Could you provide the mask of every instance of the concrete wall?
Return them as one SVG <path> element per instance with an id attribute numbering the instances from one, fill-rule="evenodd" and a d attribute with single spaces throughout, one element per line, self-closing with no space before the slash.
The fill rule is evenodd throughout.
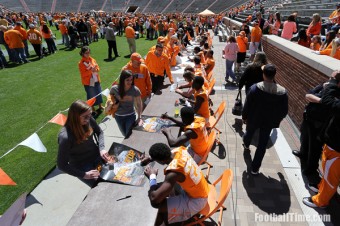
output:
<path id="1" fill-rule="evenodd" d="M 262 39 L 263 50 L 268 57 L 269 61 L 277 67 L 277 72 L 276 81 L 287 89 L 289 94 L 289 116 L 298 128 L 299 128 L 302 121 L 303 110 L 307 102 L 305 99 L 305 94 L 311 89 L 317 85 L 326 81 L 334 70 L 340 69 L 340 61 L 327 56 L 316 55 L 309 49 L 274 35 L 265 35 Z M 239 29 L 241 23 L 228 19 L 224 23 L 228 26 L 233 26 Z"/>

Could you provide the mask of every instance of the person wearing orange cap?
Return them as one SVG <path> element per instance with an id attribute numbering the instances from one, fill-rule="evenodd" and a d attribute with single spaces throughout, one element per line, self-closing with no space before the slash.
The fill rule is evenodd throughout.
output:
<path id="1" fill-rule="evenodd" d="M 134 85 L 138 87 L 141 93 L 141 97 L 143 102 L 144 103 L 151 94 L 152 90 L 152 84 L 150 74 L 148 69 L 146 65 L 142 64 L 143 60 L 140 54 L 135 52 L 134 54 L 133 52 L 130 58 L 131 60 L 121 69 L 124 70 L 130 70 L 132 73 L 134 77 Z"/>
<path id="2" fill-rule="evenodd" d="M 146 57 L 145 63 L 148 68 L 150 72 L 152 83 L 152 92 L 155 93 L 162 87 L 164 80 L 164 71 L 166 71 L 167 76 L 168 76 L 171 83 L 174 83 L 171 72 L 170 68 L 170 64 L 168 56 L 163 53 L 163 45 L 157 43 L 155 51 L 149 51 Z"/>
<path id="3" fill-rule="evenodd" d="M 132 26 L 132 23 L 129 23 L 127 27 L 125 28 L 125 32 L 127 40 L 129 47 L 130 54 L 134 53 L 135 51 L 136 53 L 136 48 L 135 35 L 135 31 Z"/>

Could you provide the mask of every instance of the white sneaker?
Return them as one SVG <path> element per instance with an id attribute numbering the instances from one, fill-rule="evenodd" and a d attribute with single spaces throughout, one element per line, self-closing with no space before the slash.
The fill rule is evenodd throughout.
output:
<path id="1" fill-rule="evenodd" d="M 326 208 L 326 206 L 320 207 L 318 206 L 313 202 L 311 197 L 304 197 L 303 200 L 302 200 L 305 205 L 312 208 Z"/>

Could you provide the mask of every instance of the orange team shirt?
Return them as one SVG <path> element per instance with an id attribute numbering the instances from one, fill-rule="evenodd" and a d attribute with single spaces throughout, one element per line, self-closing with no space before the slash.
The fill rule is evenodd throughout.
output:
<path id="1" fill-rule="evenodd" d="M 163 45 L 163 54 L 167 55 L 168 57 L 169 55 L 168 51 L 169 53 L 169 51 L 167 46 Z M 150 51 L 154 52 L 156 48 L 156 45 L 155 45 L 151 47 L 150 46 L 149 53 Z"/>
<path id="2" fill-rule="evenodd" d="M 215 65 L 215 60 L 212 58 L 207 58 L 205 64 L 210 66 L 206 69 L 205 70 L 206 74 L 208 75 L 213 69 Z"/>
<path id="3" fill-rule="evenodd" d="M 321 46 L 319 43 L 311 43 L 310 46 L 311 49 L 315 51 L 319 51 L 319 50 Z"/>
<path id="4" fill-rule="evenodd" d="M 239 47 L 239 52 L 242 53 L 246 52 L 247 50 L 248 38 L 246 37 L 242 38 L 241 36 L 237 36 L 236 39 L 237 43 Z"/>
<path id="5" fill-rule="evenodd" d="M 61 34 L 67 34 L 68 32 L 67 27 L 63 24 L 59 24 L 59 29 Z"/>
<path id="6" fill-rule="evenodd" d="M 176 57 L 180 51 L 180 50 L 179 46 L 175 46 L 173 47 L 169 45 L 171 44 L 168 44 L 167 47 L 168 51 L 167 49 L 167 54 L 170 60 L 170 65 L 172 66 L 176 66 Z M 164 53 L 164 50 L 163 51 Z"/>
<path id="7" fill-rule="evenodd" d="M 93 34 L 97 34 L 97 30 L 98 26 L 95 24 L 91 26 L 91 30 Z"/>
<path id="8" fill-rule="evenodd" d="M 50 29 L 49 28 L 49 33 L 45 33 L 41 30 L 42 37 L 45 39 L 52 38 L 52 33 Z"/>
<path id="9" fill-rule="evenodd" d="M 80 72 L 82 84 L 85 85 L 90 85 L 90 80 L 92 76 L 93 73 L 92 70 L 88 69 L 89 68 L 85 65 L 91 65 L 95 67 L 98 71 L 99 73 L 99 67 L 96 61 L 96 60 L 91 57 L 88 58 L 82 57 L 81 61 L 78 63 L 78 67 Z M 100 82 L 100 77 L 98 72 L 97 76 L 98 78 L 98 82 Z"/>
<path id="10" fill-rule="evenodd" d="M 131 62 L 130 62 L 121 69 L 123 70 L 129 70 L 133 73 L 134 77 L 134 85 L 138 87 L 141 93 L 141 98 L 144 98 L 150 95 L 152 91 L 152 84 L 148 68 L 143 64 L 142 63 L 138 69 L 137 67 L 137 69 L 133 67 Z"/>
<path id="11" fill-rule="evenodd" d="M 165 70 L 167 75 L 168 75 L 170 82 L 173 82 L 173 80 L 170 68 L 170 63 L 168 57 L 163 52 L 162 56 L 158 57 L 156 56 L 154 52 L 150 51 L 147 55 L 146 58 L 145 63 L 148 68 L 150 73 L 154 73 L 156 75 L 160 76 L 164 76 L 164 70 Z"/>
<path id="12" fill-rule="evenodd" d="M 330 56 L 332 49 L 326 49 L 322 51 L 320 51 L 321 56 L 322 55 L 326 55 Z M 334 56 L 332 57 L 339 60 L 340 60 L 340 49 L 337 49 Z"/>
<path id="13" fill-rule="evenodd" d="M 255 26 L 251 31 L 251 42 L 260 42 L 261 40 L 262 34 L 262 30 L 258 27 L 256 28 Z"/>
<path id="14" fill-rule="evenodd" d="M 201 106 L 196 113 L 197 114 L 201 116 L 206 119 L 209 119 L 210 116 L 209 103 L 207 91 L 204 88 L 200 91 L 195 91 L 194 96 L 196 102 L 196 98 L 199 97 L 203 98 L 204 100 Z"/>
<path id="15" fill-rule="evenodd" d="M 14 29 L 15 30 L 19 31 L 22 35 L 23 36 L 23 40 L 27 40 L 27 31 L 23 28 L 20 26 L 15 26 Z"/>
<path id="16" fill-rule="evenodd" d="M 339 24 L 340 22 L 340 12 L 337 11 L 339 10 L 334 10 L 329 17 L 329 19 L 333 18 L 337 16 L 339 16 L 335 19 L 331 21 L 334 23 L 335 23 Z"/>
<path id="17" fill-rule="evenodd" d="M 203 72 L 202 68 L 194 68 L 194 72 L 195 76 L 200 76 L 204 78 L 204 88 L 207 89 L 209 88 L 209 83 L 206 78 Z"/>
<path id="18" fill-rule="evenodd" d="M 208 146 L 208 133 L 206 129 L 206 121 L 203 117 L 195 116 L 194 121 L 193 123 L 184 127 L 184 132 L 188 130 L 190 130 L 194 131 L 197 135 L 198 137 L 195 139 L 190 139 L 190 142 L 189 140 L 192 149 L 195 153 L 201 157 L 203 157 Z"/>
<path id="19" fill-rule="evenodd" d="M 27 33 L 29 42 L 32 44 L 41 44 L 42 42 L 42 35 L 38 30 L 34 29 L 29 29 Z"/>
<path id="20" fill-rule="evenodd" d="M 125 30 L 126 38 L 134 38 L 135 36 L 135 31 L 132 27 L 128 26 L 127 26 Z"/>
<path id="21" fill-rule="evenodd" d="M 9 30 L 4 33 L 4 37 L 5 41 L 8 45 L 10 49 L 19 48 L 24 48 L 24 44 L 22 40 L 23 38 L 22 34 L 19 31 L 15 30 Z"/>
<path id="22" fill-rule="evenodd" d="M 173 155 L 173 159 L 165 169 L 164 172 L 165 175 L 170 172 L 177 172 L 183 174 L 185 178 L 184 182 L 177 182 L 190 198 L 207 198 L 209 193 L 209 187 L 207 182 L 202 172 L 197 165 L 193 159 L 187 151 L 187 148 L 183 146 L 180 147 L 176 148 L 171 151 Z"/>

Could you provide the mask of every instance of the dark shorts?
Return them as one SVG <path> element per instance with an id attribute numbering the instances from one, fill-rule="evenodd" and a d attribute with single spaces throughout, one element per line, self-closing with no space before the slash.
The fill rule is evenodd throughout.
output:
<path id="1" fill-rule="evenodd" d="M 237 55 L 237 63 L 241 63 L 245 61 L 246 56 L 246 52 L 238 52 Z"/>

